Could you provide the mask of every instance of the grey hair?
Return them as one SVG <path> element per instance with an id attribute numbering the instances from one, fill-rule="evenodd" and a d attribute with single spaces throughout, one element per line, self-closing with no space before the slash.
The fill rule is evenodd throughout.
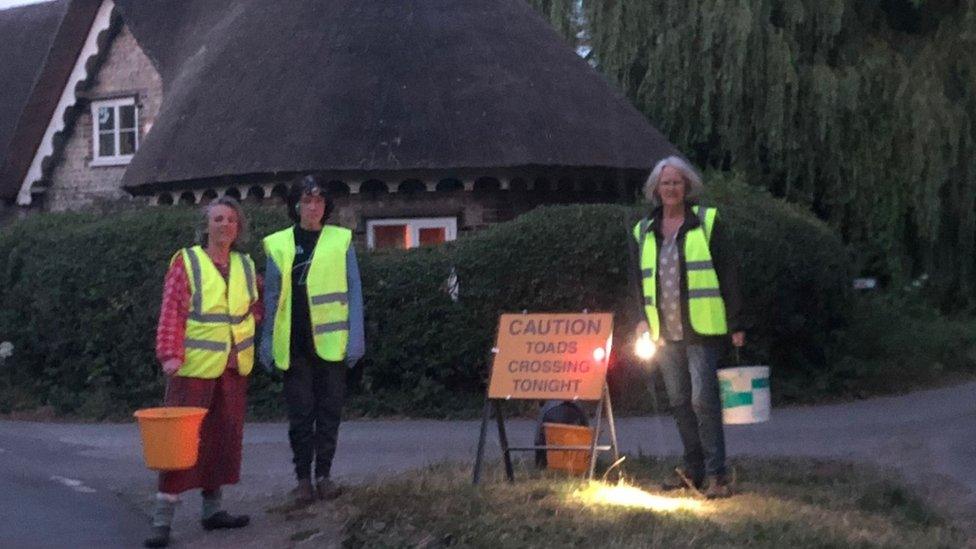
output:
<path id="1" fill-rule="evenodd" d="M 209 234 L 209 215 L 212 208 L 221 204 L 234 210 L 237 216 L 238 226 L 238 233 L 237 237 L 230 247 L 236 251 L 241 251 L 241 246 L 249 240 L 249 226 L 247 217 L 240 203 L 234 198 L 230 196 L 224 195 L 212 201 L 201 209 L 201 219 L 196 231 L 196 243 L 204 247 L 208 246 Z"/>
<path id="2" fill-rule="evenodd" d="M 682 176 L 685 182 L 685 201 L 692 204 L 697 204 L 703 193 L 703 184 L 700 174 L 687 161 L 677 156 L 670 156 L 663 159 L 656 164 L 644 185 L 643 190 L 644 196 L 651 205 L 656 207 L 660 205 L 660 197 L 657 191 L 663 169 L 669 167 L 676 169 Z"/>

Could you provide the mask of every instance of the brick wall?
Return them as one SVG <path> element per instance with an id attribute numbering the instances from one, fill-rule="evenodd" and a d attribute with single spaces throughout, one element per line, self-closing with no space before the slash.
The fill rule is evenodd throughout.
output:
<path id="1" fill-rule="evenodd" d="M 472 192 L 462 191 L 452 192 L 428 192 L 413 194 L 396 193 L 373 196 L 366 194 L 359 194 L 341 197 L 336 200 L 336 209 L 331 222 L 352 229 L 358 235 L 365 235 L 366 224 L 370 219 L 393 218 L 441 217 L 456 217 L 459 232 L 486 225 L 484 217 L 487 201 L 482 197 L 474 197 Z"/>
<path id="2" fill-rule="evenodd" d="M 574 168 L 542 168 L 516 168 L 491 170 L 486 178 L 479 176 L 486 171 L 474 169 L 445 171 L 347 172 L 327 172 L 319 174 L 331 187 L 337 182 L 345 194 L 336 196 L 336 208 L 330 222 L 353 230 L 358 242 L 365 242 L 367 222 L 375 219 L 450 217 L 457 219 L 458 236 L 501 222 L 507 221 L 540 205 L 549 204 L 614 202 L 631 201 L 644 176 L 641 171 Z M 248 204 L 284 210 L 283 194 L 294 179 L 293 175 L 283 174 L 277 177 L 256 174 L 240 177 L 185 182 L 181 187 L 158 190 L 148 197 L 155 207 L 170 207 L 174 204 L 198 207 L 221 195 L 228 194 Z M 368 182 L 382 181 L 388 192 L 370 192 Z M 435 190 L 452 181 L 456 190 Z"/>
<path id="3" fill-rule="evenodd" d="M 80 112 L 64 144 L 57 163 L 50 176 L 50 183 L 44 201 L 45 209 L 53 211 L 90 208 L 100 202 L 130 200 L 129 194 L 121 188 L 121 181 L 126 166 L 91 166 L 93 154 L 92 119 L 88 101 L 84 101 L 78 107 Z M 136 97 L 141 141 L 155 120 L 162 98 L 162 83 L 159 75 L 128 29 L 123 24 L 109 46 L 109 50 L 93 81 L 84 94 L 87 100 L 95 100 L 131 96 Z"/>
<path id="4" fill-rule="evenodd" d="M 378 195 L 362 194 L 344 196 L 336 198 L 336 207 L 328 223 L 341 226 L 352 230 L 357 243 L 365 246 L 367 221 L 378 219 L 403 218 L 452 217 L 457 219 L 458 237 L 500 221 L 506 221 L 534 207 L 536 203 L 523 194 L 500 191 L 489 196 L 461 190 L 452 192 L 429 192 L 413 194 L 395 193 Z M 284 201 L 276 196 L 259 201 L 245 199 L 245 203 L 258 204 L 266 208 L 285 210 Z M 253 235 L 260 238 L 267 235 Z"/>

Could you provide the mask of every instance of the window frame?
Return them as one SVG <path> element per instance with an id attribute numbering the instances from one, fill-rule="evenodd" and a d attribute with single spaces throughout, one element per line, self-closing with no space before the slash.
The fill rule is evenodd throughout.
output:
<path id="1" fill-rule="evenodd" d="M 367 242 L 367 250 L 375 250 L 375 242 L 374 227 L 407 225 L 407 250 L 419 247 L 419 238 L 420 230 L 433 228 L 440 229 L 445 229 L 445 242 L 454 241 L 457 237 L 457 217 L 415 217 L 411 218 L 382 218 L 367 220 L 366 226 Z"/>
<path id="2" fill-rule="evenodd" d="M 91 166 L 120 166 L 129 164 L 138 150 L 140 143 L 140 136 L 139 106 L 135 96 L 115 98 L 91 100 L 90 111 L 92 122 L 92 155 Z M 98 110 L 110 106 L 114 111 L 115 126 L 112 131 L 114 142 L 115 151 L 119 151 L 121 143 L 121 119 L 119 115 L 122 106 L 132 106 L 134 110 L 135 137 L 134 142 L 134 150 L 132 154 L 100 155 L 100 136 L 102 132 L 99 125 Z"/>

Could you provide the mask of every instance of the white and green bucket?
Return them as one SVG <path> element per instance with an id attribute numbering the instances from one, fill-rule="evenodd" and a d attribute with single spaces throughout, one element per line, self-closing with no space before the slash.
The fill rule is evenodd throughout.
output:
<path id="1" fill-rule="evenodd" d="M 750 424 L 768 421 L 770 417 L 771 397 L 769 379 L 771 369 L 767 366 L 740 366 L 738 367 L 719 369 L 718 375 L 722 405 L 723 423 L 728 424 Z"/>

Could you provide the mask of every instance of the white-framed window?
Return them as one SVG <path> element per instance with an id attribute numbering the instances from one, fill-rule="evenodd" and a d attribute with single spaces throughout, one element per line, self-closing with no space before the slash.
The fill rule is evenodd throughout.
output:
<path id="1" fill-rule="evenodd" d="M 376 219 L 367 221 L 367 245 L 369 249 L 386 249 L 395 248 L 404 249 L 427 245 L 433 245 L 456 239 L 457 229 L 457 219 L 453 217 L 433 218 Z"/>
<path id="2" fill-rule="evenodd" d="M 93 123 L 93 153 L 91 165 L 96 166 L 103 166 L 124 165 L 129 163 L 136 151 L 139 145 L 138 110 L 134 96 L 133 97 L 91 101 L 91 112 Z"/>

